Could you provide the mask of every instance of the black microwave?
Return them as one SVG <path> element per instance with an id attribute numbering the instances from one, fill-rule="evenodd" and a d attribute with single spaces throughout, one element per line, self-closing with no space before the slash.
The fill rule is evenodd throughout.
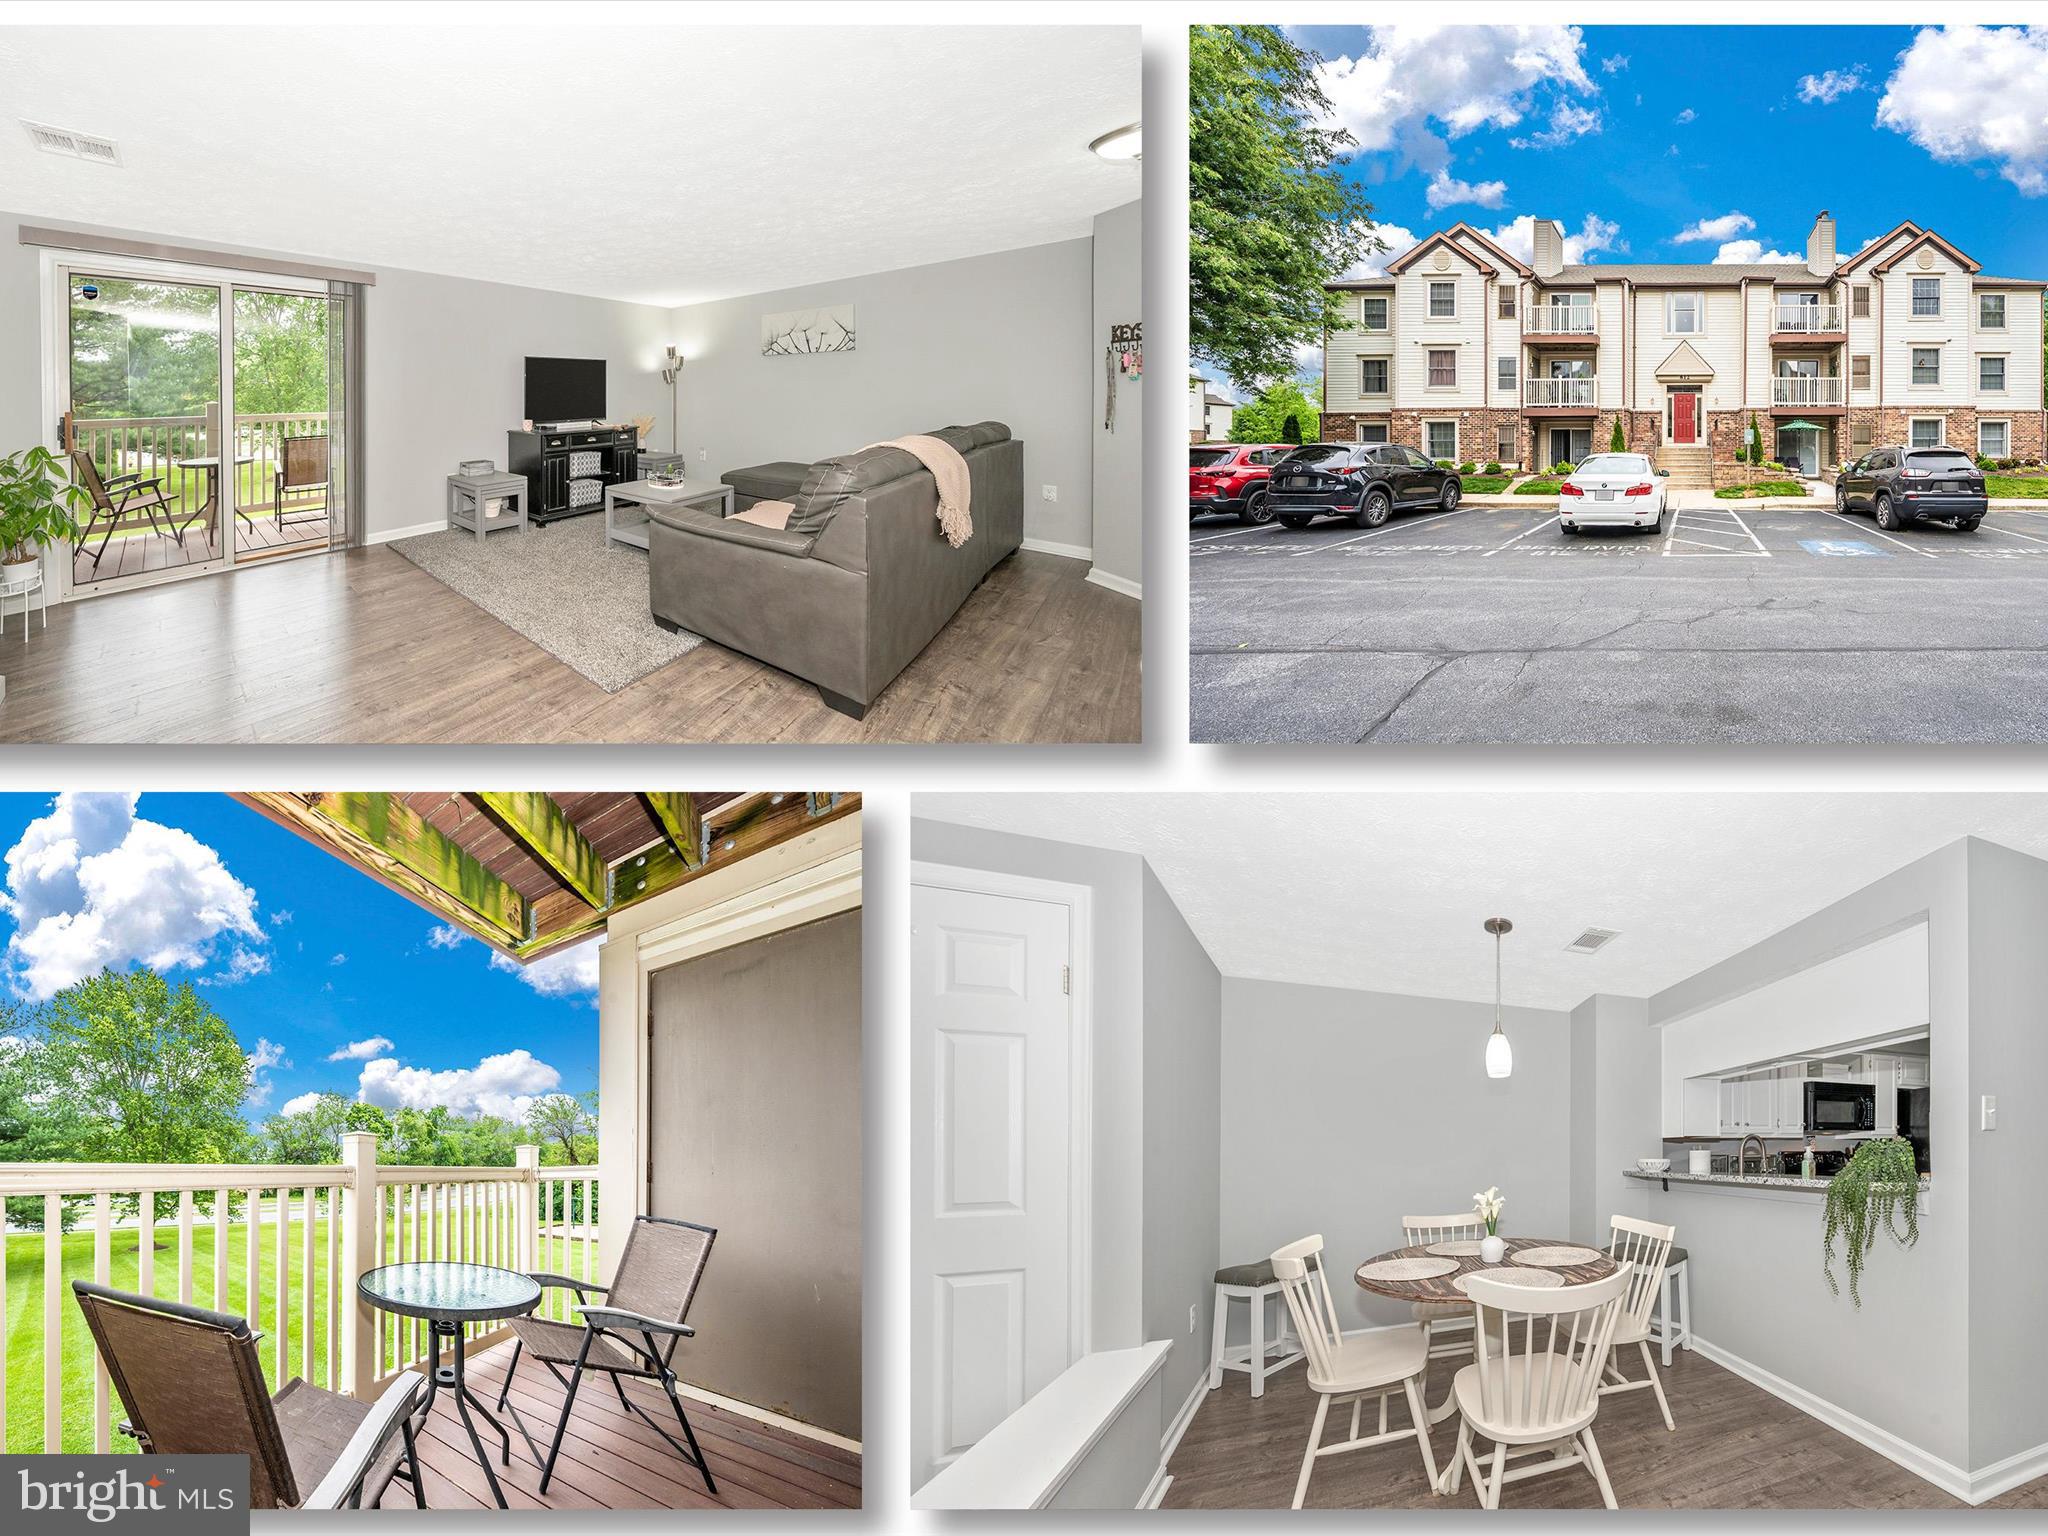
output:
<path id="1" fill-rule="evenodd" d="M 1873 1085 L 1825 1081 L 1807 1081 L 1804 1085 L 1804 1130 L 1806 1134 L 1842 1134 L 1874 1131 L 1876 1127 L 1876 1091 Z"/>

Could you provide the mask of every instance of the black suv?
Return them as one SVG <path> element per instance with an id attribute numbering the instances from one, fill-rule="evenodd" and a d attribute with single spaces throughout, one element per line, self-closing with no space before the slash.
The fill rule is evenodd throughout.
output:
<path id="1" fill-rule="evenodd" d="M 1969 456 L 1956 448 L 1895 446 L 1875 449 L 1840 472 L 1835 486 L 1838 511 L 1871 510 L 1880 528 L 1891 532 L 1917 521 L 1948 521 L 1963 532 L 1977 529 L 1988 506 L 1984 474 Z"/>
<path id="2" fill-rule="evenodd" d="M 1272 470 L 1268 483 L 1268 505 L 1278 521 L 1290 528 L 1303 528 L 1318 516 L 1345 517 L 1359 527 L 1380 527 L 1397 510 L 1432 508 L 1448 511 L 1459 505 L 1463 484 L 1455 472 L 1440 467 L 1415 449 L 1395 444 L 1318 445 L 1289 456 Z"/>

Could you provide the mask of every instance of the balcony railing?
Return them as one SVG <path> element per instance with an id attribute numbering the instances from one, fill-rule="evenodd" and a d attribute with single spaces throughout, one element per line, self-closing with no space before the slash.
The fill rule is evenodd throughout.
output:
<path id="1" fill-rule="evenodd" d="M 164 491 L 184 510 L 201 506 L 209 483 L 205 471 L 183 467 L 187 460 L 218 453 L 222 436 L 218 406 L 209 406 L 204 414 L 139 418 L 71 418 L 71 447 L 87 451 L 103 478 L 133 472 L 162 479 Z M 244 413 L 233 418 L 235 500 L 239 510 L 252 514 L 276 511 L 275 485 L 281 471 L 283 438 L 327 434 L 327 412 Z"/>
<path id="2" fill-rule="evenodd" d="M 1579 406 L 1592 407 L 1595 403 L 1596 379 L 1589 377 L 1569 377 L 1565 378 L 1531 379 L 1525 381 L 1525 405 L 1535 407 L 1558 407 Z"/>
<path id="3" fill-rule="evenodd" d="M 513 1168 L 378 1165 L 374 1135 L 343 1136 L 343 1161 L 332 1165 L 0 1164 L 0 1194 L 25 1221 L 41 1220 L 41 1233 L 0 1227 L 0 1317 L 8 1317 L 8 1288 L 40 1280 L 40 1327 L 16 1327 L 0 1344 L 0 1451 L 57 1453 L 113 1450 L 109 1381 L 70 1293 L 69 1280 L 82 1278 L 241 1315 L 269 1334 L 258 1346 L 273 1392 L 293 1375 L 354 1396 L 370 1396 L 398 1371 L 427 1364 L 432 1341 L 423 1323 L 376 1313 L 356 1300 L 356 1280 L 380 1264 L 420 1260 L 466 1261 L 598 1280 L 596 1169 L 582 1166 L 540 1167 L 536 1146 L 520 1146 Z M 40 1446 L 32 1424 L 8 1424 L 9 1382 L 32 1382 L 40 1375 Z M 567 1294 L 551 1290 L 537 1315 L 572 1321 Z M 507 1334 L 499 1325 L 470 1324 L 466 1336 L 483 1349 Z M 91 1240 L 63 1231 L 67 1223 L 88 1226 Z"/>
<path id="4" fill-rule="evenodd" d="M 1771 396 L 1773 406 L 1842 406 L 1844 380 L 1838 376 L 1778 376 L 1771 380 Z"/>
<path id="5" fill-rule="evenodd" d="M 1805 335 L 1842 333 L 1844 324 L 1842 306 L 1835 304 L 1812 305 L 1778 303 L 1774 306 L 1772 326 L 1774 335 L 1794 334 Z"/>
<path id="6" fill-rule="evenodd" d="M 1546 304 L 1529 306 L 1523 327 L 1525 334 L 1552 336 L 1593 336 L 1597 330 L 1597 317 L 1593 307 Z"/>

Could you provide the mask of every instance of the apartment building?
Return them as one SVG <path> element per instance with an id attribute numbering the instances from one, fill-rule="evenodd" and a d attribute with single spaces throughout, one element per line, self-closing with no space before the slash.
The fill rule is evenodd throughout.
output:
<path id="1" fill-rule="evenodd" d="M 1716 463 L 1736 460 L 1753 419 L 1770 454 L 1811 474 L 1885 443 L 1948 444 L 1997 458 L 2043 451 L 2043 280 L 1987 276 L 1975 260 L 1933 231 L 1908 220 L 1844 259 L 1837 251 L 1835 220 L 1822 211 L 1808 236 L 1805 263 L 1568 264 L 1561 225 L 1537 219 L 1528 263 L 1464 222 L 1427 236 L 1372 278 L 1332 282 L 1344 322 L 1325 336 L 1325 438 L 1404 442 L 1440 459 L 1526 465 L 1572 462 L 1608 445 L 1617 419 L 1632 450 L 1705 448 Z"/>

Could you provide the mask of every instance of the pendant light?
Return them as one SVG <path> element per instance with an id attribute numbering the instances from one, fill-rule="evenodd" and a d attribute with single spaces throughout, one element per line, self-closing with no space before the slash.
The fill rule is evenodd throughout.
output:
<path id="1" fill-rule="evenodd" d="M 1486 1073 L 1489 1078 L 1507 1079 L 1512 1073 L 1512 1048 L 1502 1026 L 1501 938 L 1513 929 L 1512 921 L 1495 916 L 1485 921 L 1484 929 L 1496 939 L 1496 995 L 1494 1029 L 1487 1042 L 1485 1054 Z"/>

